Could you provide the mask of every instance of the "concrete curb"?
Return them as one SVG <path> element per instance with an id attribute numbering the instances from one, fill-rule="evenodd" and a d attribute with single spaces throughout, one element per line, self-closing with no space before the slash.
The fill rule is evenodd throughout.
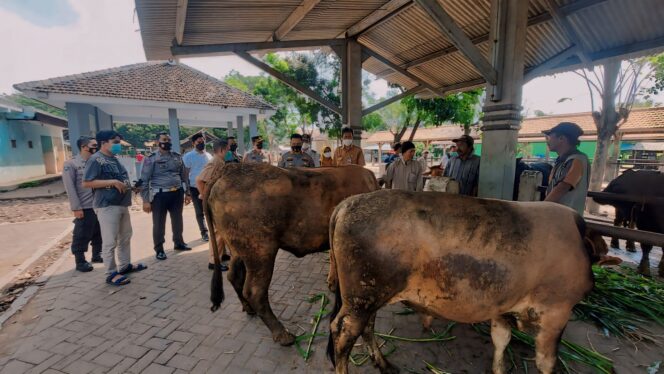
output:
<path id="1" fill-rule="evenodd" d="M 63 232 L 58 235 L 52 240 L 46 244 L 40 247 L 31 257 L 26 260 L 20 265 L 1 278 L 0 279 L 0 290 L 5 288 L 13 279 L 27 269 L 46 252 L 56 245 L 65 237 L 71 233 L 73 229 L 73 225 L 69 225 Z"/>

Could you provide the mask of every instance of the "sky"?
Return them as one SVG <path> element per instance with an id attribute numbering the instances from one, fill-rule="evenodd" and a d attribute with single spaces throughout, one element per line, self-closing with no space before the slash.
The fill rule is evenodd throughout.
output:
<path id="1" fill-rule="evenodd" d="M 0 93 L 13 93 L 13 84 L 29 81 L 38 80 L 126 65 L 145 61 L 138 21 L 132 0 L 0 0 L 0 29 L 3 51 L 0 61 Z M 524 112 L 528 116 L 533 116 L 536 109 L 549 114 L 575 113 L 590 111 L 590 100 L 587 87 L 581 79 L 570 72 L 554 76 L 535 79 L 524 86 L 523 97 Z M 182 59 L 181 62 L 221 79 L 233 69 L 245 75 L 258 75 L 260 70 L 234 56 L 211 57 Z M 369 86 L 376 97 L 383 97 L 387 91 L 386 81 L 378 80 Z M 557 102 L 562 98 L 571 98 L 561 103 Z M 663 97 L 656 101 L 664 101 Z"/>

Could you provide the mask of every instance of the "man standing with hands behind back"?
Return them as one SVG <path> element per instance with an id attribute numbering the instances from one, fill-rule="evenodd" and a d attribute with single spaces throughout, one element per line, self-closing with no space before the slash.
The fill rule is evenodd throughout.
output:
<path id="1" fill-rule="evenodd" d="M 154 249 L 158 260 L 167 260 L 164 250 L 166 214 L 170 216 L 174 246 L 175 250 L 187 251 L 192 249 L 185 244 L 183 237 L 183 203 L 188 205 L 191 201 L 188 180 L 181 155 L 172 151 L 171 137 L 167 133 L 163 132 L 158 134 L 156 139 L 160 149 L 153 153 L 145 160 L 141 178 L 144 182 L 144 186 L 141 192 L 143 203 L 143 210 L 147 213 L 152 213 Z"/>
<path id="2" fill-rule="evenodd" d="M 97 150 L 97 142 L 93 137 L 83 136 L 77 140 L 77 146 L 79 150 L 79 155 L 65 162 L 62 177 L 63 183 L 69 199 L 71 209 L 75 217 L 71 251 L 75 257 L 76 271 L 87 272 L 92 271 L 93 267 L 85 258 L 85 253 L 88 249 L 88 245 L 92 243 L 92 255 L 91 262 L 96 263 L 102 263 L 101 253 L 102 247 L 102 241 L 99 223 L 93 208 L 93 189 L 83 187 L 84 171 L 87 161 Z"/>
<path id="3" fill-rule="evenodd" d="M 342 145 L 335 150 L 334 154 L 335 166 L 339 167 L 353 164 L 355 165 L 364 166 L 365 162 L 363 152 L 360 147 L 353 145 L 353 130 L 349 127 L 344 127 L 342 130 Z"/>

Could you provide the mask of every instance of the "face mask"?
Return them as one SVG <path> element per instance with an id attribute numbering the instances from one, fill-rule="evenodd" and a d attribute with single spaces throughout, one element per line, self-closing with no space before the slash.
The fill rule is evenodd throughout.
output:
<path id="1" fill-rule="evenodd" d="M 166 151 L 170 151 L 172 148 L 172 143 L 170 142 L 160 142 L 159 144 L 162 149 Z"/>
<path id="2" fill-rule="evenodd" d="M 93 148 L 88 148 L 88 152 L 92 154 L 96 153 L 97 152 L 97 148 L 95 147 L 91 147 Z"/>
<path id="3" fill-rule="evenodd" d="M 458 152 L 450 152 L 449 156 L 452 157 L 456 157 L 458 156 Z"/>
<path id="4" fill-rule="evenodd" d="M 310 144 L 308 143 L 303 143 L 302 149 L 306 151 L 307 150 L 310 148 Z"/>
<path id="5" fill-rule="evenodd" d="M 110 148 L 110 152 L 115 155 L 121 153 L 122 149 L 122 145 L 119 143 L 113 143 Z"/>
<path id="6" fill-rule="evenodd" d="M 196 144 L 196 149 L 200 151 L 204 150 L 205 148 L 205 144 L 203 143 L 200 143 Z"/>
<path id="7" fill-rule="evenodd" d="M 352 139 L 343 139 L 343 141 L 342 142 L 344 146 L 348 146 L 352 145 Z"/>
<path id="8" fill-rule="evenodd" d="M 230 146 L 230 150 L 231 152 L 235 152 L 237 148 L 237 144 L 233 144 L 231 145 Z"/>
<path id="9" fill-rule="evenodd" d="M 324 155 L 326 158 L 331 158 L 331 154 L 332 156 L 331 152 L 325 152 Z"/>
<path id="10" fill-rule="evenodd" d="M 264 143 L 260 142 L 256 144 L 257 149 L 263 149 L 263 144 Z"/>
<path id="11" fill-rule="evenodd" d="M 224 159 L 226 162 L 234 160 L 233 159 L 233 153 L 231 151 L 227 151 L 225 155 Z"/>
<path id="12" fill-rule="evenodd" d="M 292 146 L 291 148 L 294 152 L 298 153 L 301 152 L 302 148 L 302 146 L 300 145 L 295 145 L 297 146 Z"/>

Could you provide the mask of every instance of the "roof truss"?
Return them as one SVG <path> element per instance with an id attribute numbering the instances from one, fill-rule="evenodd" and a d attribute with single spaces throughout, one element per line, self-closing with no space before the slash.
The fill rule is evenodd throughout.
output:
<path id="1" fill-rule="evenodd" d="M 592 63 L 587 53 L 582 40 L 567 17 L 560 9 L 554 0 L 546 0 L 546 2 L 553 20 L 560 26 L 565 33 L 569 41 L 577 47 L 575 51 L 581 60 L 585 63 L 589 65 Z"/>
<path id="2" fill-rule="evenodd" d="M 319 4 L 321 0 L 303 0 L 302 2 L 286 19 L 275 31 L 272 36 L 272 40 L 278 41 L 283 39 L 315 6 Z"/>
<path id="3" fill-rule="evenodd" d="M 421 86 L 417 86 L 412 88 L 397 95 L 391 97 L 383 101 L 365 109 L 361 112 L 363 116 L 371 113 L 391 104 L 404 98 L 417 93 L 425 89 Z"/>
<path id="4" fill-rule="evenodd" d="M 178 0 L 177 4 L 176 15 L 175 40 L 178 45 L 182 44 L 183 40 L 186 18 L 188 4 L 188 0 Z"/>
<path id="5" fill-rule="evenodd" d="M 346 30 L 346 31 L 338 36 L 342 37 L 353 37 L 366 32 L 385 22 L 398 14 L 414 5 L 413 0 L 391 0 L 381 8 L 376 10 L 366 17 Z"/>

